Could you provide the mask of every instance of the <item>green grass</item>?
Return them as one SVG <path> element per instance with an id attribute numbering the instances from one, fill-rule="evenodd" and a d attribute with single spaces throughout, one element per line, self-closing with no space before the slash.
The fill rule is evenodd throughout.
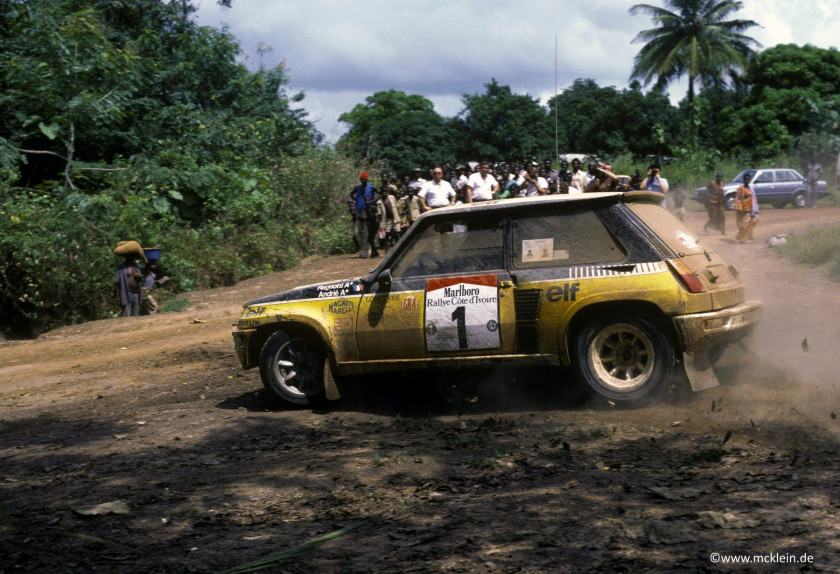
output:
<path id="1" fill-rule="evenodd" d="M 190 307 L 192 304 L 188 299 L 178 297 L 180 298 L 175 298 L 166 300 L 161 306 L 159 312 L 176 312 L 184 310 Z"/>
<path id="2" fill-rule="evenodd" d="M 840 225 L 823 227 L 810 227 L 801 232 L 788 235 L 788 243 L 781 247 L 781 254 L 795 262 L 817 266 L 827 266 L 829 274 L 836 278 L 840 278 Z"/>

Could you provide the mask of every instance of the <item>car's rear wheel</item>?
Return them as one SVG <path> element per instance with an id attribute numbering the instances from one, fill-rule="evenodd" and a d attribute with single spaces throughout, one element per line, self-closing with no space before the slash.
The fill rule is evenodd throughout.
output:
<path id="1" fill-rule="evenodd" d="M 324 400 L 325 391 L 324 384 L 324 366 L 326 355 L 320 342 L 305 336 L 291 336 L 280 329 L 268 339 L 262 349 L 259 361 L 260 373 L 264 386 L 287 404 L 295 406 L 311 406 Z"/>
<path id="2" fill-rule="evenodd" d="M 799 192 L 795 193 L 793 200 L 793 204 L 795 208 L 803 208 L 807 206 L 807 198 L 805 192 Z"/>
<path id="3" fill-rule="evenodd" d="M 674 349 L 666 334 L 648 319 L 629 315 L 597 319 L 587 324 L 576 341 L 577 367 L 582 377 L 594 391 L 612 400 L 625 402 L 639 399 L 654 392 L 671 373 L 674 362 Z"/>

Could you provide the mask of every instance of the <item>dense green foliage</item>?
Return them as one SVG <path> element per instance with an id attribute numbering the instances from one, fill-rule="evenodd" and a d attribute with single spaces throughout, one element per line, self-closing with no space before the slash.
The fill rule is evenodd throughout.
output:
<path id="1" fill-rule="evenodd" d="M 358 104 L 349 112 L 342 114 L 339 120 L 350 125 L 350 130 L 340 139 L 339 149 L 359 158 L 367 165 L 382 164 L 399 173 L 409 173 L 414 167 L 429 166 L 442 162 L 441 152 L 446 148 L 444 118 L 435 112 L 432 102 L 420 95 L 408 95 L 396 89 L 376 93 L 368 97 L 365 104 Z"/>
<path id="2" fill-rule="evenodd" d="M 286 94 L 288 79 L 282 67 L 252 72 L 237 62 L 240 47 L 229 32 L 195 25 L 191 3 L 148 0 L 127 3 L 102 0 L 0 0 L 4 26 L 0 31 L 0 205 L 0 322 L 5 330 L 27 336 L 58 325 L 112 315 L 116 310 L 112 285 L 116 260 L 111 251 L 118 240 L 131 239 L 163 249 L 161 267 L 172 279 L 172 292 L 228 284 L 239 279 L 291 266 L 303 255 L 348 250 L 347 235 L 331 231 L 346 217 L 346 190 L 355 178 L 355 169 L 333 152 L 319 147 L 320 136 L 295 105 L 303 96 Z"/>
<path id="3" fill-rule="evenodd" d="M 463 95 L 464 108 L 452 125 L 451 143 L 457 158 L 474 158 L 498 160 L 543 156 L 548 150 L 545 145 L 552 141 L 553 134 L 544 109 L 536 99 L 528 95 L 514 94 L 510 87 L 499 85 L 495 79 L 485 85 L 485 94 Z"/>
<path id="4" fill-rule="evenodd" d="M 728 145 L 751 150 L 756 157 L 771 155 L 796 145 L 802 150 L 803 156 L 840 150 L 840 95 L 840 53 L 834 48 L 827 50 L 807 45 L 803 47 L 788 44 L 775 46 L 760 53 L 750 64 L 745 79 L 751 89 L 739 107 L 731 106 L 723 110 L 728 124 L 722 135 Z"/>
<path id="5" fill-rule="evenodd" d="M 591 79 L 578 79 L 571 86 L 549 102 L 549 118 L 553 121 L 555 106 L 557 110 L 560 149 L 578 153 L 594 153 L 603 156 L 613 156 L 627 151 L 638 157 L 668 155 L 667 142 L 672 142 L 679 133 L 679 125 L 677 113 L 663 93 L 655 90 L 643 95 L 636 82 L 628 89 L 620 91 L 612 87 L 600 87 Z"/>

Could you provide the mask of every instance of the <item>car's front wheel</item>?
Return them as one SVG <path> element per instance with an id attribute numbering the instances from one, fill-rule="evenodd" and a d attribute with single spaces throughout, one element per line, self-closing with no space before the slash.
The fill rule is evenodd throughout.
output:
<path id="1" fill-rule="evenodd" d="M 807 206 L 807 197 L 805 192 L 800 191 L 795 194 L 792 202 L 795 208 L 803 208 Z"/>
<path id="2" fill-rule="evenodd" d="M 623 402 L 639 399 L 654 392 L 671 373 L 674 362 L 674 349 L 665 333 L 646 318 L 627 315 L 597 319 L 587 324 L 576 341 L 577 366 L 581 375 L 591 388 L 601 395 L 613 400 Z"/>
<path id="3" fill-rule="evenodd" d="M 259 361 L 260 373 L 264 386 L 287 404 L 295 406 L 310 406 L 324 400 L 325 391 L 324 382 L 324 367 L 326 355 L 320 342 L 306 336 L 290 335 L 281 330 L 271 335 L 263 347 Z"/>

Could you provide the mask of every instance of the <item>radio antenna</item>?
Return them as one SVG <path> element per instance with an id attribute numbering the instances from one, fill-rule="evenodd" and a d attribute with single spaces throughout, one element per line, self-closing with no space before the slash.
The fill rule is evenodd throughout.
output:
<path id="1" fill-rule="evenodd" d="M 555 93 L 554 102 L 555 136 L 555 160 L 559 167 L 559 149 L 558 120 L 558 103 L 557 99 L 558 93 L 558 36 L 555 34 Z"/>

